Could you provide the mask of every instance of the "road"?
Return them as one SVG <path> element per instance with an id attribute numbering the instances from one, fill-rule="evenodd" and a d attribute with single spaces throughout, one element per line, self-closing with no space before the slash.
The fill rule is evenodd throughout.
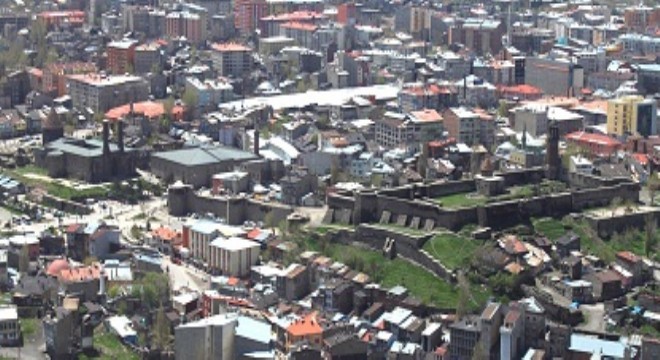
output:
<path id="1" fill-rule="evenodd" d="M 175 291 L 183 287 L 187 287 L 193 290 L 201 292 L 209 289 L 209 282 L 204 280 L 209 280 L 209 275 L 197 269 L 183 265 L 178 265 L 171 262 L 169 257 L 165 256 L 162 263 L 163 268 L 169 275 L 172 288 Z"/>

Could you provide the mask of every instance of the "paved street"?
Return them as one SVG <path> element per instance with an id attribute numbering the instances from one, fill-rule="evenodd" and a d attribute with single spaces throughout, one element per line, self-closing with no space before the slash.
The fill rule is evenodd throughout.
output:
<path id="1" fill-rule="evenodd" d="M 163 269 L 169 273 L 172 289 L 176 290 L 182 287 L 188 287 L 197 291 L 209 290 L 209 282 L 204 280 L 208 280 L 209 275 L 195 268 L 184 265 L 178 265 L 171 262 L 169 257 L 165 256 L 162 263 Z"/>

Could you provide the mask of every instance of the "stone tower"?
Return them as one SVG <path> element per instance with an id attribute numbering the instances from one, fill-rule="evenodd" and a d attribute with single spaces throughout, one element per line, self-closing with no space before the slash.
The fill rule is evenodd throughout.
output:
<path id="1" fill-rule="evenodd" d="M 559 180 L 560 176 L 561 168 L 561 160 L 559 154 L 559 129 L 557 124 L 554 121 L 549 124 L 547 141 L 546 148 L 546 177 L 551 180 Z"/>

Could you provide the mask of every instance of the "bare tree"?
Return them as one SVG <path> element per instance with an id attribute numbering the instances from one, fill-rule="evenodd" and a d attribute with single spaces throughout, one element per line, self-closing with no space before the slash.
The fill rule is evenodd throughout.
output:
<path id="1" fill-rule="evenodd" d="M 657 244 L 657 240 L 655 234 L 657 226 L 655 217 L 653 213 L 650 213 L 645 216 L 645 240 L 644 247 L 645 255 L 648 256 L 655 251 L 655 248 Z"/>
<path id="2" fill-rule="evenodd" d="M 165 312 L 162 304 L 157 311 L 155 320 L 153 328 L 153 344 L 156 348 L 161 350 L 165 350 L 169 348 L 170 340 L 170 330 L 166 320 Z"/>
<path id="3" fill-rule="evenodd" d="M 456 308 L 456 319 L 458 320 L 463 317 L 467 313 L 468 307 L 468 303 L 471 298 L 471 293 L 468 281 L 463 271 L 459 271 L 457 276 L 458 296 L 458 300 Z"/>

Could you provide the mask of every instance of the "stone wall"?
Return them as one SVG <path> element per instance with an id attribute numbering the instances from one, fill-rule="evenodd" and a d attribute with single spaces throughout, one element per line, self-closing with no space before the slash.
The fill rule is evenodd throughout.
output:
<path id="1" fill-rule="evenodd" d="M 67 213 L 79 214 L 84 215 L 91 214 L 92 210 L 84 204 L 68 200 L 63 199 L 47 194 L 42 194 L 42 201 L 43 205 L 60 210 Z"/>
<path id="2" fill-rule="evenodd" d="M 658 222 L 660 219 L 660 210 L 651 210 L 649 211 L 636 212 L 627 214 L 615 214 L 615 216 L 596 217 L 589 215 L 585 216 L 585 219 L 592 229 L 594 229 L 601 238 L 609 238 L 615 233 L 622 233 L 629 229 L 642 230 L 645 228 L 646 220 L 647 215 L 652 214 L 657 227 Z"/>
<path id="3" fill-rule="evenodd" d="M 246 221 L 263 221 L 268 213 L 273 213 L 273 220 L 276 224 L 285 219 L 293 212 L 293 208 L 289 206 L 276 203 L 267 203 L 244 197 L 238 197 L 230 198 L 199 195 L 194 192 L 191 187 L 184 187 L 182 188 L 171 188 L 168 191 L 168 206 L 170 214 L 174 216 L 184 216 L 191 213 L 204 214 L 211 213 L 218 217 L 228 219 L 229 224 L 242 224 Z"/>
<path id="4" fill-rule="evenodd" d="M 639 195 L 639 185 L 631 182 L 541 196 L 530 198 L 491 203 L 478 207 L 458 209 L 446 209 L 425 197 L 420 197 L 420 194 L 431 194 L 441 196 L 451 191 L 464 192 L 474 187 L 474 181 L 459 181 L 415 186 L 411 185 L 379 192 L 357 193 L 353 199 L 345 196 L 330 195 L 328 201 L 329 208 L 336 212 L 340 211 L 349 212 L 353 224 L 357 224 L 380 222 L 384 212 L 389 212 L 390 218 L 383 221 L 394 222 L 401 216 L 406 217 L 403 226 L 408 226 L 413 218 L 419 218 L 420 225 L 432 220 L 434 227 L 441 227 L 453 230 L 458 230 L 468 224 L 477 223 L 481 226 L 499 229 L 527 221 L 531 217 L 553 216 L 558 217 L 574 212 L 578 212 L 588 208 L 608 206 L 614 198 L 637 202 Z M 534 181 L 540 172 L 527 171 L 518 176 L 508 175 L 508 182 L 513 185 L 522 178 Z M 410 200 L 411 195 L 417 196 Z"/>
<path id="5" fill-rule="evenodd" d="M 567 173 L 567 181 L 570 187 L 579 189 L 582 188 L 594 188 L 604 186 L 612 186 L 630 181 L 626 178 L 613 178 L 611 179 L 600 177 L 596 175 L 580 173 L 577 172 Z"/>
<path id="6" fill-rule="evenodd" d="M 375 251 L 382 251 L 385 244 L 386 239 L 394 239 L 397 254 L 415 263 L 448 282 L 455 282 L 455 277 L 452 271 L 448 269 L 422 249 L 423 245 L 434 235 L 432 233 L 418 236 L 400 232 L 393 229 L 386 229 L 364 224 L 357 227 L 356 231 L 341 230 L 329 231 L 326 235 L 326 239 L 330 242 L 339 243 L 349 245 L 356 242 L 366 245 Z"/>

